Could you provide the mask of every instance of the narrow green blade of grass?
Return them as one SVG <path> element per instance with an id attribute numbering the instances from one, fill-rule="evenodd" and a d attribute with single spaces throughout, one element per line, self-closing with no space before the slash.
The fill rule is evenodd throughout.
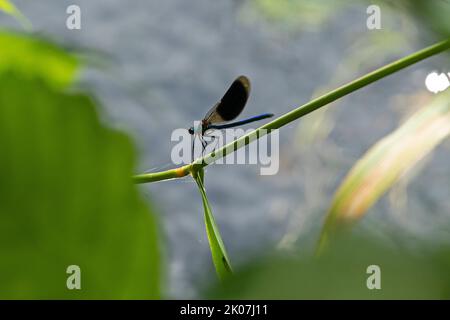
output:
<path id="1" fill-rule="evenodd" d="M 204 210 L 204 218 L 206 229 L 208 239 L 212 256 L 212 258 L 218 277 L 223 280 L 232 274 L 232 271 L 230 261 L 226 252 L 224 244 L 220 235 L 220 233 L 215 221 L 205 190 L 203 182 L 203 169 L 200 169 L 198 173 L 194 177 L 197 183 L 202 198 Z"/>
<path id="2" fill-rule="evenodd" d="M 340 228 L 348 225 L 352 222 L 363 216 L 372 205 L 409 170 L 415 166 L 422 158 L 431 153 L 438 144 L 450 135 L 450 91 L 448 90 L 433 100 L 431 104 L 418 111 L 396 130 L 376 143 L 353 167 L 337 191 L 335 195 L 324 225 L 319 245 L 319 251 L 325 246 L 330 235 Z"/>
<path id="3" fill-rule="evenodd" d="M 32 29 L 32 25 L 30 21 L 21 13 L 11 1 L 7 0 L 0 0 L 0 10 L 5 12 L 13 17 L 21 24 L 23 28 L 27 30 L 31 30 Z"/>

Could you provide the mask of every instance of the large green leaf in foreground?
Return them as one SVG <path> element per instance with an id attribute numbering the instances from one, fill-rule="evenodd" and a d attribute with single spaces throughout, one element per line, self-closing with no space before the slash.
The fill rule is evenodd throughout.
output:
<path id="1" fill-rule="evenodd" d="M 85 96 L 70 96 L 52 91 L 42 83 L 33 81 L 24 81 L 12 75 L 0 76 L 0 247 L 0 298 L 158 298 L 158 262 L 155 223 L 135 189 L 130 179 L 133 165 L 133 150 L 130 142 L 124 135 L 102 127 L 97 118 L 93 104 Z M 78 265 L 81 269 L 81 290 L 69 291 L 66 287 L 66 268 L 70 265 Z"/>
<path id="2" fill-rule="evenodd" d="M 15 64 L 19 70 L 11 66 L 7 72 L 0 67 L 0 299 L 26 298 L 158 298 L 160 274 L 156 227 L 153 215 L 140 198 L 130 178 L 133 172 L 134 152 L 131 142 L 125 135 L 104 127 L 100 124 L 93 102 L 85 95 L 72 95 L 59 91 L 56 84 L 66 83 L 71 76 L 70 60 L 56 61 L 56 56 L 50 57 L 38 50 L 36 57 L 33 50 L 26 52 L 18 50 Z M 67 290 L 66 281 L 69 276 L 66 272 L 69 265 L 78 265 L 81 269 L 81 290 Z M 26 64 L 39 63 L 40 57 L 45 61 L 51 59 L 61 72 L 44 72 L 44 67 L 33 69 L 27 74 Z M 7 44 L 17 48 L 31 48 L 36 46 L 26 44 L 27 40 L 12 37 Z M 5 57 L 0 50 L 0 66 Z M 59 59 L 67 59 L 62 53 Z M 43 44 L 38 44 L 37 48 L 43 48 Z M 6 55 L 12 62 L 14 57 Z"/>

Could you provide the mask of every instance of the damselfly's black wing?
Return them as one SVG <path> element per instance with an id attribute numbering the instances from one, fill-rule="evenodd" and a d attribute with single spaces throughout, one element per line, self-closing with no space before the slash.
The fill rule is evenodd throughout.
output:
<path id="1" fill-rule="evenodd" d="M 230 121 L 234 119 L 241 113 L 244 108 L 249 96 L 251 86 L 248 78 L 244 76 L 240 76 L 234 81 L 220 101 L 212 108 L 209 110 L 204 119 L 208 124 L 221 123 Z"/>

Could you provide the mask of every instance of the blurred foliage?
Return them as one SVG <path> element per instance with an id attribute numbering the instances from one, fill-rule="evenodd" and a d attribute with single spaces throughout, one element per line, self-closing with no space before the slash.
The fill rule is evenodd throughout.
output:
<path id="1" fill-rule="evenodd" d="M 450 3 L 446 1 L 412 1 L 408 0 L 392 1 L 357 1 L 351 0 L 329 1 L 294 0 L 267 1 L 262 0 L 256 0 L 251 2 L 261 16 L 269 22 L 271 27 L 283 29 L 282 36 L 287 28 L 291 31 L 318 30 L 334 24 L 336 20 L 344 18 L 356 10 L 362 14 L 361 23 L 359 27 L 352 26 L 352 36 L 340 62 L 330 74 L 329 81 L 321 85 L 314 91 L 312 98 L 319 96 L 368 71 L 384 63 L 389 59 L 402 55 L 406 51 L 411 50 L 418 37 L 434 35 L 439 39 L 446 37 L 450 34 L 448 30 Z M 327 152 L 332 152 L 334 144 L 331 140 L 325 141 L 334 128 L 335 124 L 335 117 L 341 112 L 339 108 L 333 108 L 341 101 L 336 101 L 304 118 L 299 124 L 292 141 L 296 151 L 292 156 L 292 163 L 303 164 L 299 166 L 292 165 L 292 170 L 300 171 L 292 174 L 301 174 L 305 177 L 307 169 L 302 168 L 305 164 L 317 161 L 320 156 L 328 157 L 321 152 L 314 152 L 312 148 L 326 144 Z M 304 213 L 300 208 L 297 214 L 292 215 L 290 226 L 298 226 L 289 228 L 282 241 L 285 248 L 285 239 L 289 239 L 288 247 L 294 245 L 301 232 L 304 222 Z M 382 29 L 370 32 L 366 29 L 365 22 L 366 13 L 365 8 L 371 4 L 378 4 L 381 8 Z M 317 201 L 316 193 L 321 192 L 326 186 L 327 181 L 320 182 L 315 180 L 316 192 L 304 192 L 304 206 L 310 211 L 317 209 L 323 210 L 321 206 L 322 201 Z M 312 184 L 310 179 L 304 179 L 303 190 L 310 190 Z"/>
<path id="2" fill-rule="evenodd" d="M 338 0 L 334 1 L 326 0 L 280 0 L 276 1 L 266 0 L 253 0 L 248 3 L 270 22 L 284 29 L 293 30 L 301 30 L 313 27 L 316 28 L 324 24 L 330 19 L 337 16 L 343 9 L 360 6 L 364 14 L 366 14 L 364 7 L 375 4 L 380 6 L 382 18 L 386 15 L 395 14 L 396 18 L 402 21 L 413 15 L 417 30 L 418 29 L 428 30 L 431 34 L 436 34 L 441 38 L 450 36 L 450 3 L 448 0 L 438 0 L 434 1 L 426 0 L 398 0 L 394 1 L 388 0 L 380 0 L 375 3 L 370 0 Z M 387 26 L 384 24 L 383 29 L 396 29 L 394 25 Z"/>
<path id="3" fill-rule="evenodd" d="M 292 137 L 293 152 L 291 156 L 292 170 L 297 171 L 291 174 L 301 175 L 305 178 L 299 182 L 303 187 L 305 200 L 302 207 L 295 209 L 296 213 L 291 216 L 290 226 L 282 240 L 284 248 L 289 248 L 294 246 L 302 232 L 305 223 L 304 210 L 322 212 L 327 209 L 323 207 L 323 199 L 320 195 L 329 183 L 326 177 L 320 180 L 320 175 L 311 175 L 309 163 L 315 168 L 322 158 L 331 159 L 337 159 L 341 157 L 339 148 L 332 139 L 327 139 L 335 127 L 336 119 L 343 110 L 337 106 L 343 101 L 338 100 L 316 111 L 304 118 L 299 122 L 295 133 Z M 314 90 L 311 99 L 318 97 L 365 73 L 384 64 L 391 59 L 400 57 L 407 51 L 412 50 L 416 30 L 413 21 L 405 15 L 400 15 L 397 20 L 399 25 L 395 28 L 387 28 L 373 32 L 361 32 L 352 34 L 352 38 L 342 55 L 341 59 L 334 69 L 330 70 L 328 79 Z M 384 9 L 383 17 L 389 20 L 396 16 L 392 9 Z"/>
<path id="4" fill-rule="evenodd" d="M 346 5 L 346 2 L 340 1 L 318 0 L 309 0 L 305 1 L 291 0 L 280 0 L 276 1 L 270 0 L 255 0 L 250 3 L 269 20 L 268 21 L 275 23 L 279 26 L 289 30 L 302 29 L 310 27 L 317 27 L 336 13 L 336 11 Z"/>
<path id="5" fill-rule="evenodd" d="M 436 34 L 440 38 L 450 36 L 450 1 L 446 0 L 416 0 L 412 1 L 408 0 L 402 0 L 398 1 L 389 1 L 390 5 L 397 6 L 401 11 L 405 7 L 409 13 L 415 17 L 419 23 L 420 27 L 427 29 Z"/>
<path id="6" fill-rule="evenodd" d="M 0 158 L 0 299 L 23 298 L 55 299 L 78 298 L 158 298 L 160 294 L 160 266 L 155 217 L 141 199 L 130 178 L 133 172 L 134 152 L 131 142 L 125 135 L 101 125 L 96 112 L 96 107 L 89 97 L 81 94 L 71 94 L 61 91 L 61 86 L 69 84 L 76 71 L 74 59 L 52 45 L 39 40 L 3 32 L 0 37 L 0 143 L 2 154 Z M 69 265 L 78 265 L 81 269 L 81 290 L 68 290 L 66 286 L 67 275 L 66 270 Z"/>
<path id="7" fill-rule="evenodd" d="M 26 29 L 31 29 L 32 27 L 31 23 L 30 22 L 12 2 L 8 0 L 0 0 L 0 10 L 12 16 Z"/>
<path id="8" fill-rule="evenodd" d="M 48 85 L 58 88 L 65 87 L 72 83 L 77 72 L 78 68 L 78 63 L 75 57 L 65 52 L 53 44 L 42 39 L 29 37 L 22 37 L 18 34 L 10 33 L 4 31 L 0 31 L 0 73 L 4 73 L 11 71 L 19 75 L 26 80 L 37 79 L 44 81 Z"/>
<path id="9" fill-rule="evenodd" d="M 292 257 L 272 257 L 252 264 L 236 271 L 233 277 L 223 284 L 210 289 L 206 294 L 209 298 L 216 299 L 440 299 L 450 299 L 450 278 L 448 271 L 450 264 L 450 248 L 444 248 L 435 252 L 429 252 L 416 249 L 415 255 L 404 250 L 381 246 L 365 239 L 357 238 L 338 238 L 333 244 L 328 251 L 318 257 L 304 255 Z M 374 272 L 367 272 L 367 267 L 375 264 L 380 267 L 381 289 L 368 290 L 367 281 Z"/>
<path id="10" fill-rule="evenodd" d="M 346 225 L 364 215 L 371 206 L 393 185 L 420 160 L 432 152 L 437 145 L 450 135 L 450 91 L 446 91 L 440 95 L 429 105 L 423 108 L 412 116 L 400 127 L 374 145 L 353 167 L 336 193 L 326 220 L 321 241 L 321 246 L 325 245 L 330 234 L 339 226 Z"/>

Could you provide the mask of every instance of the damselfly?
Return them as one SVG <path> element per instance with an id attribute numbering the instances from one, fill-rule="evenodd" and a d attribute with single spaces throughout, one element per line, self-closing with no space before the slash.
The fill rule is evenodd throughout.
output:
<path id="1" fill-rule="evenodd" d="M 250 80 L 245 76 L 239 76 L 231 85 L 222 98 L 222 99 L 211 108 L 197 126 L 189 128 L 189 133 L 194 136 L 192 146 L 192 159 L 194 159 L 194 149 L 195 137 L 198 136 L 202 144 L 203 151 L 208 143 L 203 138 L 206 131 L 216 129 L 223 129 L 235 127 L 268 118 L 274 115 L 270 113 L 266 113 L 246 119 L 230 123 L 225 123 L 236 119 L 245 107 L 250 91 Z"/>

